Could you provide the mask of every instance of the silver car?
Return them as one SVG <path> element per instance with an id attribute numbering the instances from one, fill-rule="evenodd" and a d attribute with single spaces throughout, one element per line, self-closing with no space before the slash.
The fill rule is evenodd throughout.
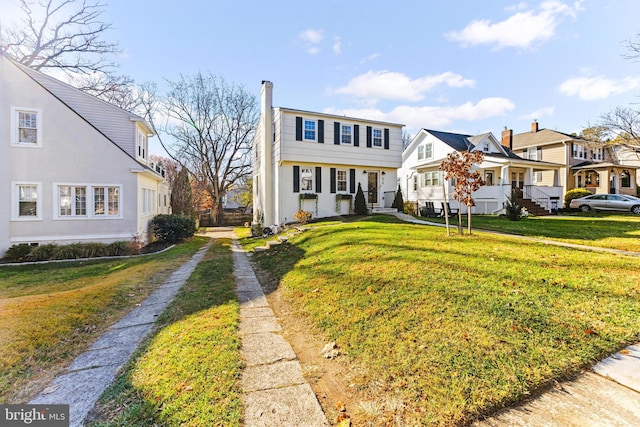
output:
<path id="1" fill-rule="evenodd" d="M 640 214 L 640 198 L 634 196 L 619 194 L 595 194 L 571 200 L 569 208 L 579 209 L 584 212 L 587 212 L 591 210 L 598 211 L 602 210 L 621 211 L 627 211 L 636 214 Z"/>

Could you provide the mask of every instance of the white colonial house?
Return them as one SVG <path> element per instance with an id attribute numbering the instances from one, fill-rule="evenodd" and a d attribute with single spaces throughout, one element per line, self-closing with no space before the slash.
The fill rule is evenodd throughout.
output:
<path id="1" fill-rule="evenodd" d="M 148 160 L 148 140 L 154 133 L 147 122 L 140 117 L 78 90 L 52 77 L 20 65 L 0 52 L 0 203 L 4 208 L 0 210 L 0 257 L 11 245 L 54 243 L 128 241 L 135 237 L 145 241 L 149 236 L 148 224 L 155 214 L 169 212 L 169 191 L 162 168 Z"/>
<path id="2" fill-rule="evenodd" d="M 391 123 L 272 106 L 272 82 L 263 81 L 261 96 L 261 116 L 253 143 L 254 221 L 268 227 L 293 222 L 295 213 L 300 210 L 310 211 L 315 219 L 352 213 L 357 186 L 361 185 L 370 209 L 379 210 L 390 207 L 394 200 L 397 183 L 397 170 L 401 166 L 403 125 Z"/>
<path id="3" fill-rule="evenodd" d="M 419 208 L 425 207 L 425 202 L 432 202 L 438 210 L 446 198 L 452 208 L 466 212 L 466 206 L 461 206 L 453 197 L 453 182 L 445 181 L 443 172 L 439 169 L 442 162 L 450 152 L 475 151 L 482 151 L 485 155 L 483 163 L 476 167 L 486 184 L 473 194 L 476 206 L 472 207 L 472 213 L 491 214 L 503 213 L 507 199 L 516 187 L 522 192 L 527 208 L 543 213 L 561 207 L 562 187 L 558 185 L 559 179 L 558 172 L 562 165 L 523 158 L 515 154 L 510 148 L 498 141 L 491 132 L 473 136 L 425 129 L 421 129 L 404 151 L 402 157 L 402 166 L 398 173 L 398 181 L 403 192 L 403 200 L 412 202 Z M 551 175 L 552 185 L 537 185 L 543 173 Z"/>

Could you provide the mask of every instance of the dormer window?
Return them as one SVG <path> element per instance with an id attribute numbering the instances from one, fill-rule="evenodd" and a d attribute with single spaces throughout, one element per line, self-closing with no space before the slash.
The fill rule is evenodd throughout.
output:
<path id="1" fill-rule="evenodd" d="M 483 152 L 489 152 L 490 146 L 489 142 L 484 142 L 483 145 Z"/>
<path id="2" fill-rule="evenodd" d="M 142 160 L 146 160 L 147 158 L 148 144 L 147 135 L 141 131 L 139 130 L 138 129 L 137 138 L 137 157 Z"/>

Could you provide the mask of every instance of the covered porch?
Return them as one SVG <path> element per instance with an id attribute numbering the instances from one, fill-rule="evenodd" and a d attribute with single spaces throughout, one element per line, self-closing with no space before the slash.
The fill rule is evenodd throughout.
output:
<path id="1" fill-rule="evenodd" d="M 548 214 L 561 207 L 562 203 L 563 188 L 560 184 L 560 170 L 562 166 L 551 163 L 521 159 L 488 157 L 477 168 L 486 184 L 476 191 L 473 196 L 476 205 L 471 209 L 473 214 L 503 214 L 508 199 L 514 189 L 520 193 L 525 205 L 532 213 L 540 215 Z M 444 182 L 443 172 L 439 170 L 440 162 L 415 166 L 415 179 L 407 184 L 413 185 L 415 191 L 409 193 L 409 200 L 417 202 L 418 207 L 423 207 L 426 202 L 433 202 L 437 209 L 445 200 L 445 196 L 451 207 L 466 213 L 467 207 L 453 199 L 454 187 L 454 182 L 450 181 Z"/>
<path id="2" fill-rule="evenodd" d="M 608 162 L 603 163 L 584 162 L 571 168 L 574 188 L 584 188 L 594 194 L 617 194 L 638 195 L 638 184 L 636 179 L 638 167 L 630 165 L 620 165 Z"/>

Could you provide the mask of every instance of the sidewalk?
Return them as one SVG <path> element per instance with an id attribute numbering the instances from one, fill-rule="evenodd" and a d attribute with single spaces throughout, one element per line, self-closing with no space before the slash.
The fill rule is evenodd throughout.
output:
<path id="1" fill-rule="evenodd" d="M 95 342 L 91 346 L 88 351 L 78 356 L 64 372 L 53 380 L 30 404 L 70 404 L 70 427 L 81 426 L 85 418 L 103 392 L 114 380 L 117 372 L 129 359 L 142 340 L 151 331 L 156 319 L 171 301 L 192 273 L 210 246 L 210 242 L 197 252 L 194 256 L 171 275 L 164 283 L 136 308 L 114 325 Z"/>
<path id="2" fill-rule="evenodd" d="M 242 354 L 245 364 L 242 380 L 244 411 L 244 425 L 249 426 L 300 426 L 327 426 L 328 422 L 312 389 L 303 376 L 301 366 L 291 346 L 280 333 L 281 329 L 268 303 L 246 255 L 234 238 L 232 246 L 234 257 L 234 273 L 236 277 L 237 293 L 240 304 L 240 335 L 242 343 Z"/>

